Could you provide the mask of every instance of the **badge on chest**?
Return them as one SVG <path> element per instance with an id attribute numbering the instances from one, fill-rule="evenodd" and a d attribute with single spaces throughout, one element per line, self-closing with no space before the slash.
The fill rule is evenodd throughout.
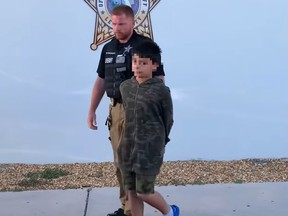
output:
<path id="1" fill-rule="evenodd" d="M 117 55 L 116 58 L 116 62 L 114 63 L 125 63 L 125 56 L 121 55 Z"/>

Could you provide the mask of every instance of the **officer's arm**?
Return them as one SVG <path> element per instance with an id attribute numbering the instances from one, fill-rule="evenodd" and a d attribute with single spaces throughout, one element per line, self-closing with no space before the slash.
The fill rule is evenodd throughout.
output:
<path id="1" fill-rule="evenodd" d="M 96 113 L 95 113 L 98 106 L 105 92 L 104 81 L 105 80 L 98 76 L 93 87 L 92 93 L 90 106 L 88 114 L 87 122 L 90 129 L 97 129 Z"/>

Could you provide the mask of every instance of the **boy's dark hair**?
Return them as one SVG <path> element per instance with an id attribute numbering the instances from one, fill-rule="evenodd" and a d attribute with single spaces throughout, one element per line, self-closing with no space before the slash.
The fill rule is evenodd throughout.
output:
<path id="1" fill-rule="evenodd" d="M 139 56 L 140 57 L 146 58 L 150 58 L 151 59 L 153 63 L 161 64 L 161 52 L 162 52 L 160 48 L 156 43 L 151 40 L 149 40 L 148 39 L 140 42 L 135 45 L 132 50 L 132 55 L 135 54 Z"/>
<path id="2" fill-rule="evenodd" d="M 134 14 L 133 9 L 129 6 L 122 4 L 119 5 L 114 8 L 113 7 L 112 14 L 113 15 L 120 15 L 124 14 L 128 17 L 130 17 L 134 19 Z"/>

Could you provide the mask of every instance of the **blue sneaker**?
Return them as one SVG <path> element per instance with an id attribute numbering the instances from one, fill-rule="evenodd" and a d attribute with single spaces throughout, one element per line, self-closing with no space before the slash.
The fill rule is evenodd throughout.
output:
<path id="1" fill-rule="evenodd" d="M 171 207 L 173 211 L 173 215 L 175 216 L 179 216 L 180 214 L 180 210 L 178 206 L 174 205 L 170 205 L 170 207 Z"/>

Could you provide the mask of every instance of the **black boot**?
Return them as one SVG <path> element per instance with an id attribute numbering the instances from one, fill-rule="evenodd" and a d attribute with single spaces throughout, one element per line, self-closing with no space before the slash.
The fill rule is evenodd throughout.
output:
<path id="1" fill-rule="evenodd" d="M 106 215 L 108 216 L 128 216 L 124 214 L 124 210 L 120 208 L 113 213 L 110 213 Z"/>

